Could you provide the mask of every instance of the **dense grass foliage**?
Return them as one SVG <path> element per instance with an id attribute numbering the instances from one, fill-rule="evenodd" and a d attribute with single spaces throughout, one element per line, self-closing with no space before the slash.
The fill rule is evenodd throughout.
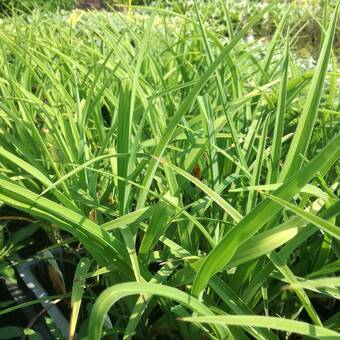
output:
<path id="1" fill-rule="evenodd" d="M 243 27 L 233 25 L 227 7 L 221 2 L 227 32 L 222 35 L 206 27 L 198 9 L 192 18 L 150 8 L 147 15 L 76 11 L 67 16 L 36 13 L 3 20 L 0 29 L 0 204 L 17 209 L 1 218 L 1 269 L 11 268 L 8 261 L 16 248 L 11 240 L 19 231 L 21 248 L 39 231 L 48 239 L 42 248 L 61 247 L 74 268 L 69 291 L 58 297 L 70 299 L 70 339 L 77 329 L 80 338 L 99 339 L 104 329 L 109 338 L 162 339 L 225 339 L 284 339 L 293 333 L 321 339 L 339 339 L 340 255 L 339 201 L 340 109 L 337 63 L 332 48 L 337 26 L 338 8 L 324 14 L 324 31 L 316 67 L 306 72 L 296 62 L 295 37 L 290 34 L 291 15 L 284 12 L 268 45 L 250 41 L 250 32 L 272 8 L 266 7 L 252 16 Z M 8 221 L 16 218 L 29 220 L 28 224 L 14 234 Z M 5 315 L 18 307 L 7 307 L 0 314 Z M 70 280 L 61 270 L 64 281 Z"/>
<path id="2" fill-rule="evenodd" d="M 20 0 L 0 0 L 0 16 L 2 17 L 10 15 L 14 15 L 17 13 L 31 13 L 33 10 L 38 9 L 42 11 L 71 10 L 76 4 L 75 0 L 34 0 L 30 1 Z"/>

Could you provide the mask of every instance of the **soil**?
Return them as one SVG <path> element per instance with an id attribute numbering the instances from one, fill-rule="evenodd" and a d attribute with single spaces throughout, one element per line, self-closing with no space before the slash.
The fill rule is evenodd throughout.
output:
<path id="1" fill-rule="evenodd" d="M 77 3 L 76 7 L 82 9 L 97 9 L 97 10 L 101 9 L 101 5 L 100 0 L 78 0 Z"/>

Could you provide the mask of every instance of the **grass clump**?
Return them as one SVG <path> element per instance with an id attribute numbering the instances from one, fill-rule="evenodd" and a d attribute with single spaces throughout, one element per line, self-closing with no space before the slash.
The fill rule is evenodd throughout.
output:
<path id="1" fill-rule="evenodd" d="M 1 47 L 0 62 L 0 202 L 16 209 L 16 214 L 28 214 L 32 224 L 43 230 L 49 243 L 43 249 L 59 245 L 68 256 L 76 276 L 71 279 L 70 339 L 76 330 L 92 339 L 100 339 L 103 330 L 113 338 L 184 338 L 275 339 L 295 333 L 317 338 L 337 338 L 339 286 L 339 250 L 340 230 L 338 226 L 339 200 L 338 195 L 340 154 L 338 72 L 332 48 L 338 14 L 338 6 L 330 16 L 316 67 L 306 72 L 296 64 L 293 40 L 289 32 L 289 13 L 283 15 L 267 48 L 246 39 L 250 31 L 271 8 L 267 7 L 257 13 L 242 27 L 236 29 L 231 23 L 227 8 L 222 6 L 228 34 L 224 38 L 206 27 L 198 9 L 194 18 L 150 8 L 149 16 L 126 16 L 122 13 L 74 12 L 66 17 L 59 13 L 52 17 L 39 12 L 2 21 L 0 32 Z"/>

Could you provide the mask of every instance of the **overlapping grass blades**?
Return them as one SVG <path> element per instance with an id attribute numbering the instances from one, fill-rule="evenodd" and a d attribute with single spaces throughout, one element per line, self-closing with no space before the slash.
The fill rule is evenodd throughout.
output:
<path id="1" fill-rule="evenodd" d="M 55 229 L 65 237 L 72 235 L 84 248 L 84 255 L 76 271 L 72 293 L 71 338 L 79 324 L 89 322 L 88 339 L 100 339 L 103 330 L 110 332 L 107 313 L 124 338 L 152 338 L 169 334 L 184 338 L 242 338 L 277 339 L 285 332 L 325 338 L 338 336 L 336 332 L 339 260 L 339 166 L 340 148 L 339 95 L 334 85 L 340 72 L 328 70 L 339 7 L 333 13 L 324 37 L 317 68 L 304 72 L 296 62 L 289 12 L 284 13 L 267 48 L 245 41 L 262 16 L 271 11 L 270 6 L 254 14 L 243 29 L 234 26 L 223 1 L 227 36 L 217 35 L 197 9 L 195 19 L 155 7 L 147 9 L 152 15 L 126 16 L 120 13 L 82 13 L 77 19 L 33 13 L 29 20 L 20 16 L 2 21 L 0 29 L 0 201 L 30 215 L 43 224 L 45 231 Z M 87 293 L 96 300 L 93 308 L 84 297 Z M 327 316 L 322 313 L 325 301 L 329 302 Z M 206 316 L 209 326 L 202 324 Z M 320 110 L 324 119 L 317 118 Z"/>
<path id="2" fill-rule="evenodd" d="M 280 211 L 280 206 L 271 201 L 268 197 L 260 203 L 227 234 L 226 234 L 220 242 L 207 257 L 203 263 L 198 273 L 193 286 L 193 294 L 198 295 L 207 284 L 212 275 L 225 267 L 235 253 L 238 247 L 263 227 L 266 222 L 267 222 Z M 340 133 L 316 157 L 303 168 L 292 176 L 273 193 L 274 196 L 288 200 L 292 199 L 297 192 L 299 190 L 315 176 L 322 166 L 330 166 L 336 162 L 340 156 Z"/>

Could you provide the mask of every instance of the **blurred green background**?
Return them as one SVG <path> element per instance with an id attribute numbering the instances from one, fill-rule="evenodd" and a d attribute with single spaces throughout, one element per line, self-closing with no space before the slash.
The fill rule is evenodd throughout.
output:
<path id="1" fill-rule="evenodd" d="M 338 0 L 259 0 L 224 0 L 229 10 L 229 14 L 235 28 L 243 26 L 248 20 L 251 13 L 255 13 L 270 3 L 274 4 L 272 10 L 255 26 L 251 33 L 254 39 L 270 38 L 275 30 L 278 22 L 289 6 L 291 8 L 289 20 L 291 35 L 295 42 L 295 48 L 300 57 L 306 59 L 315 57 L 318 53 L 322 35 L 321 27 L 327 24 L 329 17 L 322 17 L 322 12 L 331 14 Z M 28 13 L 35 10 L 52 12 L 71 11 L 76 8 L 86 9 L 94 7 L 106 10 L 114 10 L 125 11 L 130 0 L 0 0 L 0 16 L 4 17 L 10 15 Z M 220 0 L 196 0 L 200 14 L 208 28 L 224 37 L 226 30 L 223 11 Z M 195 17 L 194 0 L 131 0 L 132 6 L 156 6 L 184 14 L 190 17 Z M 334 41 L 334 50 L 337 57 L 340 50 L 340 30 L 338 26 Z M 145 14 L 145 9 L 132 9 L 131 13 L 137 12 Z M 326 7 L 327 11 L 322 10 Z"/>

